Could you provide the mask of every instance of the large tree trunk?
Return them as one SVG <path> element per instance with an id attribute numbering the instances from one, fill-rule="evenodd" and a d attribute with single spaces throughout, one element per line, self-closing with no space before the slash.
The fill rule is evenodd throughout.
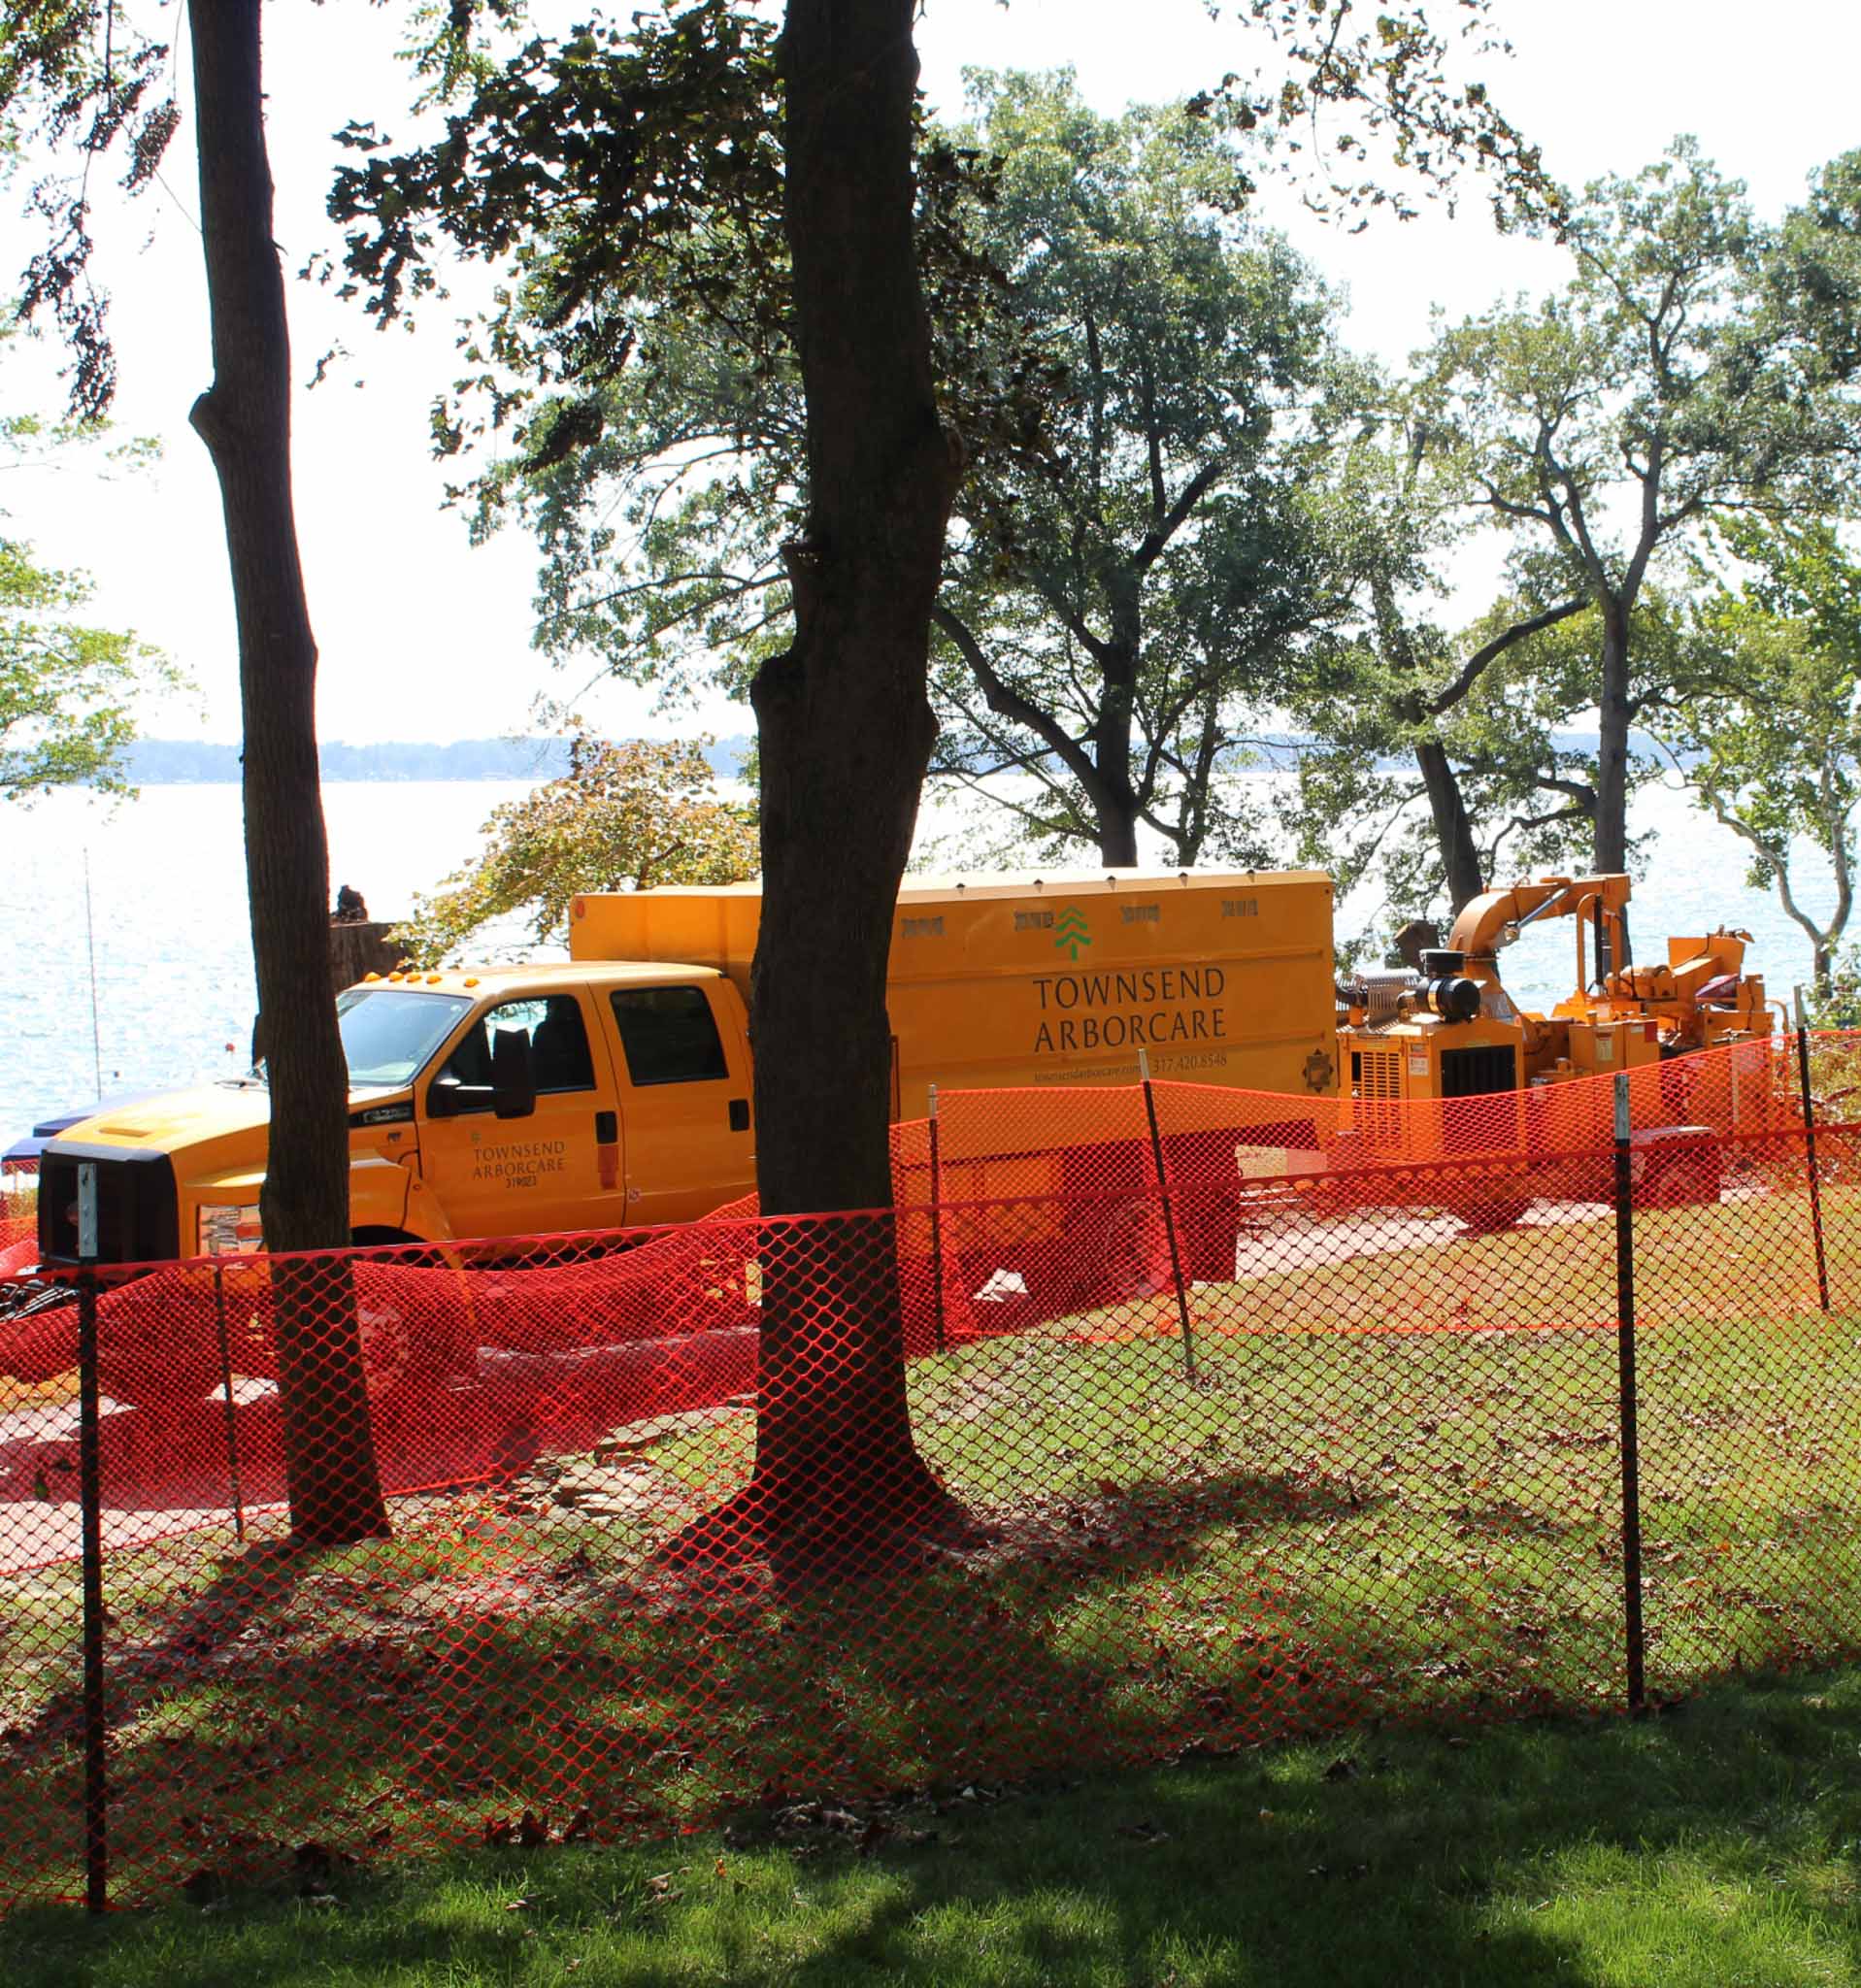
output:
<path id="1" fill-rule="evenodd" d="M 282 278 L 272 234 L 273 192 L 263 128 L 258 0 L 195 0 L 187 11 L 194 68 L 202 223 L 215 377 L 190 416 L 210 451 L 220 484 L 236 611 L 244 736 L 243 776 L 249 891 L 259 1006 L 268 1048 L 272 1128 L 261 1211 L 267 1248 L 294 1252 L 349 1241 L 348 1079 L 329 986 L 327 856 L 319 787 L 314 707 L 316 655 L 299 564 L 290 481 L 289 350 Z M 386 1515 L 376 1468 L 354 1301 L 346 1262 L 280 1265 L 275 1291 L 281 1408 L 293 1533 L 313 1543 L 340 1543 L 386 1532 Z"/>
<path id="2" fill-rule="evenodd" d="M 1600 719 L 1597 794 L 1594 835 L 1594 867 L 1601 875 L 1627 871 L 1626 824 L 1631 710 L 1629 692 L 1630 647 L 1628 605 L 1612 597 L 1601 601 L 1603 632 L 1599 708 Z M 1632 961 L 1631 924 L 1626 910 L 1621 916 L 1621 957 L 1611 962 L 1612 970 L 1625 969 Z"/>
<path id="3" fill-rule="evenodd" d="M 1098 811 L 1099 851 L 1101 861 L 1108 867 L 1135 867 L 1139 860 L 1137 839 L 1137 813 L 1128 794 L 1109 793 L 1100 803 Z"/>
<path id="4" fill-rule="evenodd" d="M 1102 681 L 1100 702 L 1093 728 L 1093 753 L 1100 790 L 1095 796 L 1101 861 L 1110 867 L 1134 867 L 1137 863 L 1137 802 L 1132 775 L 1136 690 L 1142 636 L 1140 576 L 1127 572 L 1116 575 L 1108 585 L 1111 640 L 1099 657 Z"/>
<path id="5" fill-rule="evenodd" d="M 913 235 L 912 113 L 917 67 L 911 34 L 915 0 L 789 0 L 781 56 L 785 85 L 786 213 L 808 419 L 807 537 L 787 549 L 797 624 L 793 647 L 762 666 L 751 692 L 761 740 L 763 908 L 751 1000 L 760 1207 L 764 1213 L 888 1209 L 891 1044 L 884 990 L 895 908 L 936 726 L 926 693 L 929 624 L 961 452 L 939 419 Z M 746 1511 L 780 1561 L 878 1559 L 947 1508 L 943 1494 L 914 1451 L 908 1412 L 894 1232 L 889 1214 L 865 1213 L 800 1231 L 772 1226 L 765 1239 L 757 1466 Z"/>
<path id="6" fill-rule="evenodd" d="M 1457 777 L 1446 751 L 1438 741 L 1423 739 L 1414 746 L 1417 762 L 1424 782 L 1452 911 L 1456 914 L 1485 888 L 1479 851 Z"/>
<path id="7" fill-rule="evenodd" d="M 1629 618 L 1626 607 L 1612 598 L 1601 602 L 1602 648 L 1598 705 L 1600 716 L 1597 805 L 1594 831 L 1594 865 L 1598 873 L 1615 873 L 1627 870 L 1626 828 L 1630 720 L 1629 675 Z"/>

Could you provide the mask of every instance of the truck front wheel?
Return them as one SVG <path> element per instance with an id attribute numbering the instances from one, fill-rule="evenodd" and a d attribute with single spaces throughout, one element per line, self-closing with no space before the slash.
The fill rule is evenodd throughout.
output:
<path id="1" fill-rule="evenodd" d="M 357 1248 L 399 1247 L 394 1254 L 358 1260 L 356 1298 L 365 1375 L 371 1391 L 385 1396 L 413 1382 L 429 1383 L 472 1371 L 472 1302 L 456 1251 L 389 1228 L 370 1227 L 352 1232 Z"/>

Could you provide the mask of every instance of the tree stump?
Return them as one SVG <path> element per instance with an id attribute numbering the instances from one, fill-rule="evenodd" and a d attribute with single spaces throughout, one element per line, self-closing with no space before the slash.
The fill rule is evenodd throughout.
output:
<path id="1" fill-rule="evenodd" d="M 373 973 L 385 974 L 401 966 L 401 950 L 388 943 L 387 935 L 393 928 L 393 921 L 344 921 L 331 919 L 328 930 L 328 950 L 332 997 Z M 254 1065 L 263 1060 L 263 1015 L 254 1018 L 251 1043 L 251 1060 Z"/>
<path id="2" fill-rule="evenodd" d="M 399 948 L 388 944 L 387 935 L 392 928 L 392 921 L 340 922 L 332 920 L 328 935 L 333 990 L 338 992 L 373 973 L 385 974 L 401 966 L 403 956 Z"/>

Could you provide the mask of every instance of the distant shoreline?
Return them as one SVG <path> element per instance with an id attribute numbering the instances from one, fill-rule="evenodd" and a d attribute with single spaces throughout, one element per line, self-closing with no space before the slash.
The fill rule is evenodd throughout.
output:
<path id="1" fill-rule="evenodd" d="M 471 781 L 493 779 L 546 781 L 568 772 L 568 743 L 560 738 L 513 739 L 501 738 L 436 744 L 402 741 L 358 746 L 330 741 L 319 748 L 319 769 L 324 783 L 353 782 Z M 134 785 L 237 784 L 241 777 L 241 746 L 230 743 L 149 739 L 135 743 L 124 755 L 125 778 Z M 747 735 L 721 739 L 707 750 L 707 760 L 720 779 L 737 779 L 754 741 Z"/>
<path id="2" fill-rule="evenodd" d="M 562 777 L 568 770 L 568 743 L 560 738 L 496 738 L 448 743 L 391 742 L 364 745 L 328 742 L 319 750 L 319 769 L 324 783 L 366 783 L 507 780 L 538 783 Z M 128 748 L 123 766 L 130 784 L 141 786 L 236 784 L 240 779 L 241 747 L 231 743 L 144 739 Z M 719 739 L 705 753 L 714 772 L 720 779 L 737 780 L 756 742 L 748 734 Z M 1595 733 L 1555 734 L 1556 746 L 1565 750 L 1595 751 Z M 1637 759 L 1656 759 L 1649 741 L 1637 734 L 1631 746 Z M 1289 747 L 1302 742 L 1283 736 L 1270 739 L 1273 746 Z M 1391 770 L 1407 762 L 1379 758 L 1379 769 Z"/>

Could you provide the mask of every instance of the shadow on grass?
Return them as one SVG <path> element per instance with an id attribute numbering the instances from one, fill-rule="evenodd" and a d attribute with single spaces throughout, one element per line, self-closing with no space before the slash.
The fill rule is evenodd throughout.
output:
<path id="1" fill-rule="evenodd" d="M 884 1577 L 782 1592 L 756 1567 L 683 1576 L 586 1530 L 579 1537 L 495 1517 L 322 1556 L 262 1551 L 217 1562 L 205 1588 L 139 1602 L 137 1645 L 117 1655 L 111 1685 L 114 1863 L 119 1899 L 280 1876 L 306 1840 L 364 1858 L 502 1840 L 548 1828 L 609 1843 L 670 1836 L 744 1802 L 816 1793 L 850 1801 L 900 1786 L 947 1785 L 1239 1745 L 1447 1704 L 1487 1711 L 1589 1702 L 1593 1649 L 1577 1638 L 1554 1675 L 1442 1590 L 1435 1612 L 1379 1608 L 1350 1529 L 1375 1526 L 1384 1502 L 1350 1483 L 1240 1471 L 1209 1472 L 997 1507 L 985 1542 L 926 1557 Z M 10 1844 L 6 1888 L 21 1895 L 76 1890 L 74 1825 Z M 15 1781 L 12 1804 L 69 1815 L 78 1796 L 70 1745 Z"/>
<path id="2" fill-rule="evenodd" d="M 113 1769 L 118 1897 L 152 1898 L 193 1874 L 212 1884 L 278 1875 L 307 1840 L 373 1861 L 549 1832 L 610 1843 L 667 1839 L 757 1796 L 833 1798 L 1214 1751 L 1382 1718 L 1512 1713 L 1612 1705 L 1621 1694 L 1621 1580 L 1607 1389 L 1614 1349 L 1598 1339 L 1517 1343 L 1501 1337 L 1344 1345 L 1264 1342 L 1225 1348 L 1185 1380 L 1169 1346 L 969 1348 L 922 1376 L 914 1411 L 926 1453 L 985 1525 L 981 1541 L 925 1552 L 884 1577 L 781 1590 L 757 1565 L 681 1572 L 655 1562 L 654 1549 L 744 1460 L 744 1426 L 704 1421 L 629 1463 L 602 1519 L 550 1502 L 546 1489 L 409 1504 L 396 1540 L 288 1563 L 207 1556 L 184 1544 L 112 1560 Z M 1684 1589 L 1716 1623 L 1737 1609 L 1737 1657 L 1753 1668 L 1802 1652 L 1802 1612 L 1765 1598 L 1817 1589 L 1806 1555 L 1783 1555 L 1769 1508 L 1729 1542 L 1716 1512 L 1696 1543 L 1690 1501 L 1663 1507 L 1649 1592 Z M 28 1763 L 10 1753 L 0 1734 L 0 1894 L 75 1890 L 75 1754 Z M 1709 1675 L 1716 1653 L 1702 1637 L 1681 1652 L 1674 1607 L 1660 1610 L 1655 1675 Z M 1693 1393 L 1718 1386 L 1718 1368 L 1703 1364 Z"/>
<path id="3" fill-rule="evenodd" d="M 1237 1760 L 893 1809 L 894 1831 L 873 1841 L 846 1824 L 784 1835 L 768 1820 L 645 1850 L 505 1852 L 319 1882 L 316 1905 L 256 1893 L 230 1898 L 213 1917 L 180 1908 L 99 1928 L 67 1913 L 23 1912 L 0 1932 L 0 1968 L 14 1988 L 114 1988 L 157 1977 L 169 1988 L 243 1979 L 468 1984 L 588 1978 L 654 1985 L 701 1979 L 839 1988 L 857 1983 L 1197 1984 L 1545 1983 L 1804 1983 L 1848 1978 L 1861 1957 L 1851 1854 L 1860 1802 L 1846 1769 L 1861 1741 L 1861 1691 L 1847 1678 L 1717 1692 L 1680 1716 L 1641 1724 L 1533 1723 L 1488 1729 L 1470 1741 L 1421 1731 L 1246 1754 Z"/>

